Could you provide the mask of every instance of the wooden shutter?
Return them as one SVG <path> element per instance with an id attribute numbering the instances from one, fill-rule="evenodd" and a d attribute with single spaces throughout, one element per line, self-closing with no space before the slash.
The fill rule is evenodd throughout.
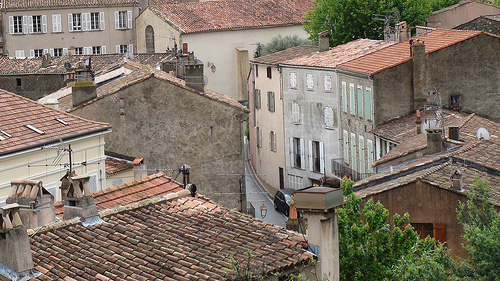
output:
<path id="1" fill-rule="evenodd" d="M 371 109 L 372 105 L 371 98 L 371 90 L 370 88 L 366 88 L 365 93 L 365 117 L 367 120 L 371 120 Z"/>
<path id="2" fill-rule="evenodd" d="M 310 140 L 308 140 L 308 161 L 309 171 L 313 171 L 314 170 L 313 167 L 313 148 L 312 141 Z"/>
<path id="3" fill-rule="evenodd" d="M 68 30 L 69 32 L 73 32 L 73 17 L 71 13 L 69 14 L 68 15 Z"/>
<path id="4" fill-rule="evenodd" d="M 81 13 L 81 30 L 84 31 L 90 30 L 90 13 Z"/>
<path id="5" fill-rule="evenodd" d="M 129 44 L 128 47 L 127 52 L 130 52 L 132 55 L 134 51 L 133 50 L 133 44 Z"/>
<path id="6" fill-rule="evenodd" d="M 300 139 L 300 149 L 301 163 L 301 167 L 299 168 L 304 169 L 305 169 L 305 154 L 304 147 L 305 149 L 304 143 L 304 139 Z"/>
<path id="7" fill-rule="evenodd" d="M 324 174 L 325 173 L 324 158 L 324 143 L 322 142 L 320 142 L 319 145 L 320 162 L 320 173 Z"/>
<path id="8" fill-rule="evenodd" d="M 133 22 L 132 19 L 132 11 L 127 11 L 127 25 L 128 29 L 132 29 Z"/>
<path id="9" fill-rule="evenodd" d="M 99 12 L 99 26 L 100 30 L 105 30 L 105 16 L 104 12 Z"/>
<path id="10" fill-rule="evenodd" d="M 342 84 L 342 107 L 344 112 L 347 112 L 347 87 L 346 82 L 343 81 Z"/>
<path id="11" fill-rule="evenodd" d="M 374 154 L 373 153 L 373 144 L 371 140 L 367 140 L 367 156 L 368 162 L 367 160 L 368 168 L 368 172 L 373 172 L 373 166 L 372 168 Z"/>
<path id="12" fill-rule="evenodd" d="M 28 16 L 28 33 L 31 34 L 32 34 L 34 30 L 33 29 L 33 18 L 32 16 Z"/>
<path id="13" fill-rule="evenodd" d="M 14 34 L 14 20 L 13 16 L 9 16 L 9 34 Z"/>
<path id="14" fill-rule="evenodd" d="M 27 16 L 23 16 L 22 18 L 23 28 L 22 27 L 23 34 L 27 34 L 28 32 L 28 18 Z"/>
<path id="15" fill-rule="evenodd" d="M 62 56 L 63 55 L 68 55 L 68 48 L 63 48 Z"/>
<path id="16" fill-rule="evenodd" d="M 354 88 L 354 84 L 349 84 L 349 89 L 350 103 L 350 113 L 353 115 L 355 115 L 355 99 Z"/>
<path id="17" fill-rule="evenodd" d="M 115 11 L 114 13 L 115 19 L 115 29 L 119 29 L 119 11 Z"/>
<path id="18" fill-rule="evenodd" d="M 434 239 L 442 243 L 445 243 L 447 240 L 446 224 L 440 224 L 436 223 L 433 225 L 434 231 Z"/>
<path id="19" fill-rule="evenodd" d="M 30 58 L 34 58 L 35 56 L 34 50 L 32 49 L 30 50 L 29 51 L 29 56 Z"/>
<path id="20" fill-rule="evenodd" d="M 115 51 L 117 54 L 120 53 L 120 45 L 116 45 L 116 47 Z"/>
<path id="21" fill-rule="evenodd" d="M 349 163 L 349 151 L 348 142 L 349 144 L 348 136 L 348 132 L 344 130 L 343 133 L 343 143 L 344 153 L 343 158 L 345 163 Z"/>
<path id="22" fill-rule="evenodd" d="M 47 33 L 47 17 L 46 15 L 42 15 L 42 33 Z"/>
<path id="23" fill-rule="evenodd" d="M 52 47 L 50 50 L 49 48 L 49 52 L 52 58 L 53 56 L 54 58 L 54 50 Z"/>
<path id="24" fill-rule="evenodd" d="M 106 46 L 101 46 L 101 54 L 106 54 L 107 53 L 106 48 Z"/>
<path id="25" fill-rule="evenodd" d="M 289 149 L 290 167 L 294 167 L 295 165 L 294 150 L 294 146 L 293 137 L 290 137 L 289 142 Z"/>
<path id="26" fill-rule="evenodd" d="M 363 93 L 362 88 L 363 87 L 359 86 L 357 88 L 357 102 L 356 100 L 357 108 L 357 115 L 362 118 L 364 116 L 363 107 Z"/>

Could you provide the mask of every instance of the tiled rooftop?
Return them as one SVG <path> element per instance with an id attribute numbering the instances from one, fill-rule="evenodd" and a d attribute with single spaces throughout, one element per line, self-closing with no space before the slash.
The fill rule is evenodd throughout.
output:
<path id="1" fill-rule="evenodd" d="M 313 46 L 301 45 L 303 46 L 298 46 L 290 48 L 264 56 L 253 59 L 252 62 L 259 64 L 276 65 L 284 62 L 291 59 L 313 53 L 318 51 L 318 46 Z"/>
<path id="2" fill-rule="evenodd" d="M 398 158 L 426 148 L 427 144 L 426 136 L 422 131 L 421 135 L 416 133 L 416 114 L 412 114 L 379 126 L 371 131 L 378 136 L 398 143 L 398 145 L 385 155 L 374 163 L 375 166 Z M 482 127 L 487 129 L 490 135 L 490 141 L 500 143 L 500 124 L 496 122 L 474 114 L 468 114 L 447 110 L 443 110 L 443 114 L 445 122 L 445 136 L 448 137 L 449 127 L 454 126 L 458 126 L 460 131 L 459 136 L 460 140 L 466 143 L 477 140 L 476 134 L 478 129 Z M 432 111 L 424 111 L 422 114 L 422 123 L 427 118 L 431 118 L 436 117 Z"/>
<path id="3" fill-rule="evenodd" d="M 246 253 L 252 250 L 252 260 L 258 266 L 262 266 L 267 273 L 286 269 L 306 262 L 312 258 L 313 254 L 304 251 L 306 246 L 304 238 L 299 234 L 224 208 L 202 196 L 185 197 L 190 193 L 185 190 L 100 212 L 103 223 L 85 227 L 76 219 L 58 222 L 35 231 L 29 231 L 35 269 L 43 274 L 36 280 L 224 280 L 228 280 L 233 272 L 229 270 L 231 257 L 240 261 L 246 259 Z"/>
<path id="4" fill-rule="evenodd" d="M 106 175 L 108 176 L 118 174 L 125 171 L 132 170 L 133 166 L 132 161 L 125 160 L 107 156 L 105 160 L 106 171 Z"/>
<path id="5" fill-rule="evenodd" d="M 340 68 L 372 75 L 411 60 L 410 49 L 410 40 L 418 40 L 425 43 L 426 54 L 434 52 L 474 37 L 482 33 L 481 31 L 447 30 L 437 29 L 413 38 L 409 40 L 406 40 L 371 53 L 367 55 L 348 61 L 339 65 Z"/>
<path id="6" fill-rule="evenodd" d="M 216 1 L 194 2 L 178 4 L 170 4 L 150 6 L 151 11 L 167 22 L 178 28 L 183 33 L 189 33 L 208 32 L 239 29 L 262 28 L 273 26 L 300 25 L 305 23 L 304 15 L 312 6 L 313 0 L 232 0 L 228 1 Z"/>
<path id="7" fill-rule="evenodd" d="M 142 200 L 160 195 L 165 195 L 172 192 L 177 192 L 184 189 L 183 188 L 182 184 L 174 181 L 163 173 L 161 172 L 142 179 L 112 187 L 93 193 L 94 200 L 99 211 L 140 201 Z M 62 217 L 63 213 L 63 204 L 59 201 L 54 204 L 56 212 L 56 216 Z"/>
<path id="8" fill-rule="evenodd" d="M 68 7 L 78 7 L 101 6 L 133 5 L 134 3 L 137 4 L 138 2 L 134 0 L 2 0 L 3 8 L 8 9 L 22 9 L 45 8 Z"/>
<path id="9" fill-rule="evenodd" d="M 448 190 L 451 186 L 450 176 L 458 169 L 462 174 L 462 181 L 466 193 L 470 190 L 470 186 L 475 179 L 484 179 L 489 181 L 492 188 L 490 195 L 490 201 L 500 207 L 500 144 L 484 140 L 474 142 L 464 146 L 455 151 L 432 156 L 425 156 L 418 160 L 401 165 L 391 172 L 387 170 L 360 181 L 354 185 L 356 194 L 362 197 L 366 197 L 390 190 L 419 180 Z"/>
<path id="10" fill-rule="evenodd" d="M 22 150 L 59 142 L 59 138 L 66 139 L 86 134 L 109 130 L 111 128 L 108 124 L 87 120 L 73 115 L 56 110 L 7 91 L 0 89 L 0 105 L 1 109 L 0 116 L 0 155 L 11 153 L 15 151 Z"/>
<path id="11" fill-rule="evenodd" d="M 303 56 L 297 57 L 284 62 L 285 65 L 294 65 L 314 67 L 318 67 L 333 68 L 340 64 L 357 58 L 384 48 L 395 44 L 395 42 L 390 42 L 379 40 L 359 39 L 334 47 L 327 51 L 307 54 Z"/>

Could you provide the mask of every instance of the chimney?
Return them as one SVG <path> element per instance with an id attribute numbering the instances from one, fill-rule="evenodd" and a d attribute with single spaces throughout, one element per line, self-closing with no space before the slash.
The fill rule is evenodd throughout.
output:
<path id="1" fill-rule="evenodd" d="M 397 41 L 399 42 L 409 39 L 407 22 L 403 21 L 399 23 L 398 22 L 395 26 L 396 30 Z"/>
<path id="2" fill-rule="evenodd" d="M 58 99 L 54 98 L 51 98 L 47 100 L 44 104 L 51 107 L 55 109 L 59 109 L 59 104 Z"/>
<path id="3" fill-rule="evenodd" d="M 427 100 L 424 95 L 424 90 L 426 83 L 426 64 L 425 43 L 416 39 L 409 40 L 410 44 L 410 48 L 412 60 L 412 66 L 413 98 L 413 110 L 422 109 Z"/>
<path id="4" fill-rule="evenodd" d="M 415 124 L 416 122 L 416 128 L 417 134 L 421 134 L 421 127 L 422 129 L 421 125 L 422 121 L 421 120 L 421 115 L 420 110 L 416 110 L 416 119 Z"/>
<path id="5" fill-rule="evenodd" d="M 457 141 L 459 141 L 459 127 L 457 126 L 450 126 L 449 129 L 449 139 Z"/>
<path id="6" fill-rule="evenodd" d="M 342 188 L 333 188 L 321 186 L 312 186 L 294 192 L 295 206 L 298 211 L 303 211 L 303 215 L 308 224 L 307 231 L 309 245 L 311 249 L 319 258 L 319 264 L 316 271 L 322 276 L 330 274 L 334 281 L 339 281 L 339 257 L 338 224 L 338 216 L 335 209 L 343 205 L 344 201 Z"/>
<path id="7" fill-rule="evenodd" d="M 76 107 L 97 97 L 96 86 L 94 82 L 94 78 L 90 63 L 90 58 L 84 65 L 75 70 L 75 77 L 76 81 L 74 86 L 72 88 L 72 95 L 73 107 Z"/>
<path id="8" fill-rule="evenodd" d="M 28 228 L 33 229 L 55 221 L 54 200 L 54 196 L 49 193 L 42 185 L 42 181 L 24 180 L 11 181 L 11 192 L 9 196 L 6 200 L 6 204 L 11 204 L 16 203 L 20 205 L 19 214 L 24 226 Z"/>
<path id="9" fill-rule="evenodd" d="M 452 189 L 458 191 L 462 191 L 462 175 L 460 171 L 458 170 L 456 170 L 451 176 L 450 178 L 452 183 L 451 186 Z"/>
<path id="10" fill-rule="evenodd" d="M 50 53 L 45 53 L 42 57 L 42 68 L 45 68 L 49 66 L 51 62 L 51 57 Z"/>
<path id="11" fill-rule="evenodd" d="M 205 83 L 204 78 L 204 63 L 194 57 L 194 53 L 190 52 L 187 57 L 188 60 L 184 62 L 184 67 L 183 71 L 184 77 L 180 77 L 186 81 L 186 86 L 187 86 L 196 90 L 203 93 L 204 91 L 204 87 Z"/>
<path id="12" fill-rule="evenodd" d="M 147 170 L 146 165 L 144 161 L 144 158 L 135 158 L 132 162 L 134 174 L 134 180 L 136 181 L 143 178 L 147 176 Z"/>
<path id="13" fill-rule="evenodd" d="M 76 176 L 65 178 L 64 184 L 68 184 L 66 196 L 64 198 L 64 220 L 72 219 L 76 217 L 80 217 L 82 221 L 99 216 L 97 208 L 89 186 L 89 182 L 90 176 L 86 175 Z M 60 187 L 63 189 L 63 186 Z"/>
<path id="14" fill-rule="evenodd" d="M 329 45 L 330 35 L 329 31 L 324 31 L 318 34 L 318 51 L 321 52 L 329 50 Z"/>
<path id="15" fill-rule="evenodd" d="M 427 155 L 438 153 L 442 151 L 443 144 L 442 137 L 442 129 L 436 128 L 432 129 L 426 129 L 427 135 L 427 149 L 426 154 L 429 154 Z"/>
<path id="16" fill-rule="evenodd" d="M 0 208 L 1 213 L 0 220 L 0 274 L 12 280 L 27 280 L 31 277 L 35 277 L 34 273 L 34 265 L 27 231 L 23 224 L 19 214 L 20 206 L 15 203 L 4 206 Z"/>

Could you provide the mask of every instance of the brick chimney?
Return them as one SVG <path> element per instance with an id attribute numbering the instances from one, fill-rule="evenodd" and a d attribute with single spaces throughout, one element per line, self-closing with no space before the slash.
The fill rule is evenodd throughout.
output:
<path id="1" fill-rule="evenodd" d="M 66 189 L 66 196 L 63 195 L 64 201 L 64 220 L 73 219 L 71 218 L 80 217 L 83 222 L 87 219 L 99 216 L 97 208 L 89 186 L 89 182 L 90 176 L 86 175 L 68 177 L 68 173 L 64 178 L 61 188 L 62 193 L 65 187 Z"/>
<path id="2" fill-rule="evenodd" d="M 421 134 L 421 128 L 422 130 L 421 123 L 422 125 L 421 116 L 420 110 L 416 110 L 416 119 L 415 124 L 416 122 L 416 128 L 417 134 Z"/>
<path id="3" fill-rule="evenodd" d="M 72 88 L 72 97 L 73 107 L 76 107 L 97 97 L 96 86 L 94 82 L 94 77 L 91 68 L 90 57 L 86 62 L 78 67 L 75 71 L 75 80 L 76 80 L 75 84 Z"/>
<path id="4" fill-rule="evenodd" d="M 143 158 L 135 158 L 132 162 L 134 174 L 134 180 L 138 180 L 143 178 L 147 176 L 147 168 Z"/>
<path id="5" fill-rule="evenodd" d="M 433 128 L 435 129 L 426 129 L 427 135 L 427 149 L 426 154 L 429 154 L 427 155 L 438 153 L 442 151 L 443 144 L 442 137 L 442 129 L 438 128 Z"/>
<path id="6" fill-rule="evenodd" d="M 12 280 L 28 280 L 32 277 L 35 277 L 34 265 L 28 235 L 26 229 L 23 224 L 19 212 L 20 206 L 16 203 L 1 207 L 0 210 L 1 214 L 0 219 L 0 274 Z"/>
<path id="7" fill-rule="evenodd" d="M 318 50 L 319 52 L 323 52 L 329 50 L 329 45 L 330 35 L 329 31 L 322 31 L 324 32 L 318 33 Z"/>
<path id="8" fill-rule="evenodd" d="M 339 252 L 338 229 L 338 215 L 335 210 L 344 204 L 344 200 L 342 188 L 333 188 L 321 186 L 312 186 L 294 192 L 295 204 L 297 211 L 303 211 L 303 215 L 308 224 L 307 231 L 307 235 L 310 248 L 319 258 L 319 264 L 316 269 L 320 277 L 328 276 L 332 280 L 339 281 Z"/>
<path id="9" fill-rule="evenodd" d="M 424 91 L 426 84 L 426 61 L 425 46 L 424 42 L 414 39 L 409 40 L 410 43 L 412 62 L 413 100 L 413 110 L 422 109 L 424 105 L 427 100 L 424 95 Z"/>
<path id="10" fill-rule="evenodd" d="M 449 129 L 449 139 L 457 141 L 459 141 L 459 132 L 460 128 L 457 126 L 450 126 Z"/>
<path id="11" fill-rule="evenodd" d="M 396 31 L 397 41 L 400 42 L 408 39 L 409 37 L 409 31 L 408 26 L 406 21 L 401 21 L 403 22 L 398 23 L 395 25 Z"/>
<path id="12" fill-rule="evenodd" d="M 42 185 L 42 181 L 23 180 L 11 181 L 11 192 L 6 201 L 7 204 L 11 204 L 16 203 L 20 205 L 19 214 L 24 226 L 28 228 L 33 229 L 55 221 L 54 200 L 54 196 L 47 191 Z"/>

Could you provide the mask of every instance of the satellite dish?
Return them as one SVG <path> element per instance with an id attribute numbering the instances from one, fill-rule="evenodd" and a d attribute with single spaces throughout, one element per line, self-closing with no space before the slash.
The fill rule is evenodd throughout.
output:
<path id="1" fill-rule="evenodd" d="M 477 139 L 480 140 L 488 140 L 490 139 L 489 132 L 484 128 L 482 127 L 478 129 L 477 134 Z"/>
<path id="2" fill-rule="evenodd" d="M 64 63 L 64 66 L 67 70 L 71 68 L 71 64 L 69 62 L 65 62 L 67 63 Z"/>

